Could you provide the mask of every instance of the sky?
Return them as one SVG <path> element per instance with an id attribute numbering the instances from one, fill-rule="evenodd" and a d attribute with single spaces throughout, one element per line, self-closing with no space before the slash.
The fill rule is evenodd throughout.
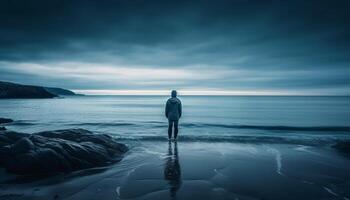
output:
<path id="1" fill-rule="evenodd" d="M 24 84 L 60 87 L 88 94 L 163 94 L 175 88 L 184 94 L 255 95 L 350 95 L 350 11 L 350 1 L 334 0 L 324 1 L 320 0 L 260 1 L 249 0 L 209 1 L 127 0 L 123 1 L 101 0 L 96 1 L 72 0 L 1 0 L 0 5 L 0 80 Z"/>

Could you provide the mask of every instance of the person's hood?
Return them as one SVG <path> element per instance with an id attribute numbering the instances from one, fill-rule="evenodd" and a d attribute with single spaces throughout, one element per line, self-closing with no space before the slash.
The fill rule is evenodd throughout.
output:
<path id="1" fill-rule="evenodd" d="M 173 97 L 169 99 L 169 102 L 173 104 L 180 103 L 179 99 L 175 97 Z"/>

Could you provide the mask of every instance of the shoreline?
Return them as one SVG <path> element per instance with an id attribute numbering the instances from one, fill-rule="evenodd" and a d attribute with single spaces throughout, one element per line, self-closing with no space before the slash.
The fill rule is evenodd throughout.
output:
<path id="1" fill-rule="evenodd" d="M 285 144 L 246 144 L 236 143 L 178 142 L 175 150 L 175 143 L 147 141 L 135 143 L 130 149 L 122 161 L 109 167 L 91 169 L 45 179 L 28 183 L 1 183 L 0 189 L 1 197 L 17 196 L 13 199 L 65 199 L 69 200 L 82 199 L 202 199 L 317 199 L 323 198 L 345 199 L 350 197 L 350 193 L 347 189 L 350 184 L 350 176 L 347 171 L 350 167 L 350 161 L 331 148 Z"/>

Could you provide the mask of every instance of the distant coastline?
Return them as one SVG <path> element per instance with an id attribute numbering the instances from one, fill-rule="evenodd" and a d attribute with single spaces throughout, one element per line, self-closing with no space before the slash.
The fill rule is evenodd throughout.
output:
<path id="1" fill-rule="evenodd" d="M 30 85 L 24 85 L 15 83 L 0 81 L 0 99 L 19 99 L 36 98 L 40 99 L 41 98 L 53 98 L 63 96 L 71 96 L 80 95 L 82 94 L 77 94 L 70 90 L 65 89 L 61 88 L 51 87 L 38 86 Z"/>

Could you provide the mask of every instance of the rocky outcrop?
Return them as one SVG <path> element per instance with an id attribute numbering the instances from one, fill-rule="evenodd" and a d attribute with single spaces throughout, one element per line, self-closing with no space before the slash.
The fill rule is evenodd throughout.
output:
<path id="1" fill-rule="evenodd" d="M 13 120 L 8 118 L 0 118 L 0 124 L 4 124 L 13 122 Z M 2 126 L 0 126 L 0 127 L 0 131 L 8 130 L 4 127 Z"/>
<path id="2" fill-rule="evenodd" d="M 5 82 L 1 82 L 0 80 L 0 99 L 3 98 L 51 98 L 56 97 L 58 96 L 49 92 L 43 87 L 38 86 L 22 85 L 13 83 Z"/>
<path id="3" fill-rule="evenodd" d="M 103 134 L 93 134 L 92 132 L 82 129 L 69 129 L 65 130 L 48 131 L 31 134 L 20 133 L 11 131 L 0 131 L 0 166 L 5 167 L 7 171 L 18 174 L 53 174 L 61 172 L 69 172 L 77 170 L 95 167 L 104 166 L 120 160 L 122 156 L 128 149 L 126 145 L 119 143 L 109 135 Z"/>
<path id="4" fill-rule="evenodd" d="M 338 151 L 347 155 L 350 156 L 350 140 L 346 140 L 348 141 L 341 141 L 337 142 L 334 146 L 333 144 L 333 148 L 337 149 Z"/>
<path id="5" fill-rule="evenodd" d="M 13 122 L 13 120 L 8 118 L 0 118 L 0 124 L 9 123 Z"/>
<path id="6" fill-rule="evenodd" d="M 51 93 L 58 96 L 64 95 L 62 96 L 67 96 L 78 95 L 73 92 L 69 90 L 60 88 L 46 87 L 45 88 L 46 90 Z"/>

